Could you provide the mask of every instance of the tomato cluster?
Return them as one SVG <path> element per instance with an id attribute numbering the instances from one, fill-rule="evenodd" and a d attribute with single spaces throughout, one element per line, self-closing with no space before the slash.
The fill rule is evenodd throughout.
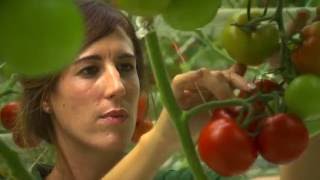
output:
<path id="1" fill-rule="evenodd" d="M 240 106 L 236 106 L 217 108 L 212 111 L 212 119 L 201 131 L 198 142 L 198 149 L 200 157 L 209 167 L 220 175 L 225 176 L 229 176 L 240 175 L 249 169 L 256 159 L 259 153 L 265 160 L 275 164 L 285 164 L 291 162 L 299 157 L 306 148 L 309 141 L 309 133 L 302 120 L 295 115 L 288 113 L 283 113 L 279 112 L 272 115 L 265 114 L 265 109 L 268 102 L 258 100 L 253 101 L 253 112 L 249 118 L 246 109 Z M 247 98 L 252 96 L 259 92 L 264 93 L 271 93 L 275 91 L 283 91 L 282 85 L 271 80 L 264 79 L 255 82 L 256 88 L 249 92 L 240 92 L 239 98 Z M 248 117 L 250 122 L 245 126 L 245 121 Z"/>
<path id="2" fill-rule="evenodd" d="M 311 23 L 304 26 L 301 31 L 297 32 L 299 33 L 301 42 L 296 44 L 296 47 L 292 50 L 291 57 L 292 62 L 294 66 L 298 72 L 298 76 L 293 79 L 289 84 L 285 92 L 284 99 L 287 105 L 290 112 L 294 112 L 302 118 L 309 120 L 315 121 L 320 119 L 320 98 L 319 94 L 320 88 L 320 55 L 319 51 L 320 47 L 320 23 L 319 19 L 320 15 L 318 11 L 315 19 Z M 312 134 L 315 133 L 312 126 L 310 129 L 312 129 Z"/>
<path id="3" fill-rule="evenodd" d="M 198 150 L 201 158 L 209 167 L 220 175 L 225 176 L 230 176 L 239 175 L 248 170 L 255 161 L 258 154 L 268 161 L 275 164 L 283 164 L 288 163 L 298 158 L 307 147 L 309 139 L 309 134 L 301 119 L 298 118 L 290 114 L 281 113 L 261 119 L 252 124 L 255 124 L 254 133 L 249 128 L 245 129 L 238 125 L 239 121 L 234 118 L 234 109 L 230 114 L 230 108 L 220 109 L 213 115 L 212 120 L 201 131 L 198 142 Z"/>
<path id="4" fill-rule="evenodd" d="M 39 141 L 36 140 L 31 138 L 25 138 L 24 136 L 19 129 L 20 128 L 16 128 L 16 124 L 18 115 L 20 111 L 20 106 L 19 102 L 15 101 L 13 101 L 6 104 L 1 108 L 0 115 L 2 126 L 8 130 L 11 131 L 13 140 L 16 145 L 21 148 L 31 148 L 35 147 L 39 145 Z"/>

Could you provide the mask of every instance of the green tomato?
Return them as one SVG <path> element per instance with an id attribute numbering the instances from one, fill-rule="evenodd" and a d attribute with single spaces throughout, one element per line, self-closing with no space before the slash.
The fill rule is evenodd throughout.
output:
<path id="1" fill-rule="evenodd" d="M 0 7 L 0 20 L 1 24 L 0 33 L 1 44 L 0 45 L 0 58 L 7 62 L 16 72 L 29 76 L 37 76 L 55 72 L 70 64 L 74 60 L 82 45 L 84 34 L 84 27 L 82 17 L 78 9 L 75 5 L 73 0 L 56 0 L 52 1 L 36 0 L 20 1 L 2 0 Z"/>
<path id="2" fill-rule="evenodd" d="M 194 30 L 203 26 L 207 24 L 212 21 L 221 5 L 221 0 L 172 0 L 168 7 L 162 14 L 164 19 L 168 24 L 174 28 L 187 31 Z"/>
<path id="3" fill-rule="evenodd" d="M 222 46 L 226 49 L 230 56 L 240 63 L 248 65 L 258 65 L 264 62 L 266 58 L 271 56 L 273 53 L 279 49 L 279 32 L 275 24 L 265 23 L 260 24 L 255 30 L 249 31 L 245 31 L 239 27 L 231 24 L 245 25 L 248 21 L 246 12 L 242 12 L 235 15 L 226 26 L 223 31 L 221 38 L 221 42 Z M 257 17 L 261 15 L 261 13 L 257 11 L 251 11 L 251 17 Z"/>
<path id="4" fill-rule="evenodd" d="M 319 129 L 320 121 L 320 83 L 320 77 L 315 75 L 303 75 L 296 78 L 291 82 L 285 91 L 285 95 L 284 98 L 290 112 L 292 112 L 296 114 L 305 120 L 317 120 L 318 121 L 310 121 L 310 123 L 307 121 L 307 125 L 310 133 Z M 318 129 L 314 129 L 316 124 Z"/>
<path id="5" fill-rule="evenodd" d="M 161 13 L 169 4 L 170 2 L 170 0 L 125 0 L 112 0 L 113 4 L 118 7 L 132 14 L 142 16 L 154 16 Z"/>

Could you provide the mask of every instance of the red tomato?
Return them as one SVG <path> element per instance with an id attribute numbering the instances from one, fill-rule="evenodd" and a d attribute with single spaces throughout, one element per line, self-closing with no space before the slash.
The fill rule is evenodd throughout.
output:
<path id="1" fill-rule="evenodd" d="M 299 72 L 304 73 L 311 73 L 320 75 L 320 55 L 319 51 L 320 47 L 320 21 L 317 21 L 313 23 L 304 27 L 301 33 L 301 35 L 303 39 L 303 43 L 294 50 L 292 54 L 292 60 L 295 66 Z"/>
<path id="2" fill-rule="evenodd" d="M 2 124 L 6 129 L 11 130 L 14 128 L 17 116 L 17 114 L 19 110 L 19 103 L 17 102 L 11 102 L 3 106 L 0 113 L 1 119 Z"/>
<path id="3" fill-rule="evenodd" d="M 263 121 L 260 132 L 256 138 L 257 145 L 260 153 L 266 160 L 272 163 L 277 164 L 283 164 L 288 163 L 298 158 L 306 148 L 308 144 L 309 138 L 308 132 L 302 121 L 296 116 L 283 113 L 280 113 L 268 118 Z"/>
<path id="4" fill-rule="evenodd" d="M 201 159 L 213 170 L 219 174 L 223 176 L 232 176 L 241 174 L 248 170 L 253 163 L 257 157 L 257 150 L 254 145 L 252 138 L 248 134 L 247 132 L 243 130 L 237 125 L 235 121 L 230 119 L 225 118 L 221 118 L 210 122 L 202 129 L 199 137 L 198 144 L 198 149 Z"/>
<path id="5" fill-rule="evenodd" d="M 136 126 L 132 139 L 133 142 L 137 143 L 142 135 L 146 133 L 152 129 L 153 127 L 153 122 L 152 124 L 151 120 L 139 120 L 141 121 L 137 121 Z"/>
<path id="6" fill-rule="evenodd" d="M 148 95 L 146 93 L 142 93 L 139 98 L 138 103 L 137 119 L 137 121 L 141 121 L 144 120 L 147 114 L 148 106 Z"/>

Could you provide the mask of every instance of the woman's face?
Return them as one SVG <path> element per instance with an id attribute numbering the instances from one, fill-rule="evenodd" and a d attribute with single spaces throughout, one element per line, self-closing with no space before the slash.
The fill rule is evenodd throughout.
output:
<path id="1" fill-rule="evenodd" d="M 78 147 L 90 148 L 115 151 L 124 150 L 130 142 L 134 130 L 138 99 L 140 88 L 138 76 L 136 68 L 136 62 L 133 45 L 129 38 L 122 29 L 118 30 L 107 36 L 95 42 L 82 51 L 73 64 L 64 71 L 59 80 L 56 88 L 50 98 L 50 102 L 54 112 L 54 118 L 53 122 L 58 143 L 75 145 Z"/>

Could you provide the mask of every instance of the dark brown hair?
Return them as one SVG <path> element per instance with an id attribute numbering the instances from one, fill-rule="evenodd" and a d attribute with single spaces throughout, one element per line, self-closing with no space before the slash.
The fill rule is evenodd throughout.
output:
<path id="1" fill-rule="evenodd" d="M 25 137 L 30 137 L 34 136 L 38 138 L 43 139 L 50 143 L 53 142 L 54 135 L 53 124 L 52 125 L 50 114 L 44 112 L 42 106 L 43 100 L 47 99 L 54 90 L 61 72 L 54 75 L 50 75 L 41 78 L 27 79 L 21 79 L 23 91 L 21 103 L 21 117 L 19 121 L 19 129 L 23 132 Z M 122 28 L 132 41 L 137 63 L 137 70 L 140 83 L 140 87 L 142 87 L 143 67 L 143 54 L 133 27 L 128 18 L 120 12 L 109 5 L 99 1 L 76 1 L 78 6 L 83 15 L 86 29 L 86 34 L 85 41 L 83 44 L 82 50 L 103 37 L 107 36 L 117 30 L 118 27 Z"/>

